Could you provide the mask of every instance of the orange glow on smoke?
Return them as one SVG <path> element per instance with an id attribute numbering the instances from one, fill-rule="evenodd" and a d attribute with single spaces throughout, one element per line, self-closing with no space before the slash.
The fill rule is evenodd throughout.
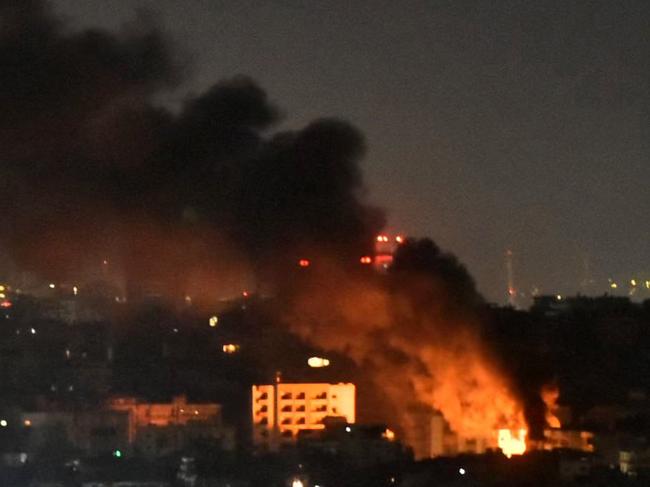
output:
<path id="1" fill-rule="evenodd" d="M 561 428 L 561 422 L 557 416 L 558 407 L 557 402 L 559 395 L 559 390 L 557 386 L 553 385 L 547 385 L 542 388 L 541 393 L 541 397 L 546 406 L 545 420 L 550 428 Z"/>
<path id="2" fill-rule="evenodd" d="M 516 431 L 516 436 L 514 431 L 509 429 L 500 429 L 498 432 L 498 446 L 506 457 L 510 458 L 514 455 L 522 455 L 526 450 L 526 441 L 527 429 L 520 429 Z"/>
<path id="3" fill-rule="evenodd" d="M 303 267 L 307 267 L 310 265 L 310 261 L 307 259 L 300 259 L 298 262 L 298 264 L 299 266 L 305 268 Z"/>
<path id="4" fill-rule="evenodd" d="M 293 329 L 325 349 L 343 351 L 357 363 L 371 363 L 376 373 L 374 377 L 391 403 L 400 406 L 413 400 L 442 415 L 446 427 L 441 428 L 440 449 L 450 448 L 435 455 L 450 455 L 462 448 L 475 448 L 478 453 L 499 446 L 507 457 L 526 452 L 527 427 L 521 401 L 514 393 L 507 374 L 486 348 L 471 317 L 448 315 L 446 304 L 445 288 L 435 281 L 422 280 L 409 283 L 410 291 L 432 301 L 432 305 L 421 313 L 406 293 L 389 293 L 380 285 L 352 279 L 328 267 L 328 279 L 319 281 L 318 292 L 305 292 L 295 304 L 287 318 Z M 425 458 L 432 455 L 433 443 L 422 439 L 422 425 L 431 423 L 431 419 L 424 413 L 399 407 L 397 416 L 392 419 L 400 429 L 400 438 L 414 448 L 415 458 Z M 404 361 L 395 361 L 386 354 L 377 353 L 376 337 L 378 333 L 387 338 L 390 347 L 409 359 Z M 410 320 L 405 324 L 396 320 L 395 316 Z"/>

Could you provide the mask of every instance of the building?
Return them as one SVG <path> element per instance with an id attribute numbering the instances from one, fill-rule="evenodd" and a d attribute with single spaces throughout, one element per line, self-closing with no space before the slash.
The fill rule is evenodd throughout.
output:
<path id="1" fill-rule="evenodd" d="M 375 240 L 375 243 L 373 264 L 376 270 L 380 272 L 385 272 L 391 265 L 393 261 L 393 256 L 397 249 L 405 240 L 403 236 L 390 237 L 386 235 L 378 235 Z"/>
<path id="2" fill-rule="evenodd" d="M 129 448 L 128 431 L 129 419 L 127 413 L 116 411 L 85 411 L 81 412 L 26 412 L 21 414 L 20 420 L 23 427 L 25 451 L 31 456 L 51 452 L 54 447 L 60 451 L 76 450 L 81 451 L 90 456 L 96 456 L 109 455 L 118 450 L 122 451 Z"/>
<path id="3" fill-rule="evenodd" d="M 301 431 L 321 430 L 325 428 L 323 421 L 328 417 L 343 417 L 347 423 L 355 423 L 356 418 L 355 385 L 348 383 L 331 384 L 325 383 L 278 383 L 274 385 L 256 385 L 252 387 L 252 406 L 253 440 L 254 445 L 263 449 L 276 450 L 281 444 L 294 442 Z"/>
<path id="4" fill-rule="evenodd" d="M 128 440 L 134 451 L 145 456 L 154 458 L 180 451 L 191 446 L 197 442 L 217 443 L 222 447 L 232 442 L 222 424 L 221 405 L 217 404 L 210 404 L 188 403 L 185 396 L 177 396 L 169 403 L 152 403 L 138 402 L 134 397 L 116 398 L 110 401 L 109 410 L 128 414 Z"/>

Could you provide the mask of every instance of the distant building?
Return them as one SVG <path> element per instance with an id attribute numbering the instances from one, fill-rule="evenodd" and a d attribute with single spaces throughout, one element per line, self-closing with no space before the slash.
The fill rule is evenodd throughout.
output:
<path id="1" fill-rule="evenodd" d="M 221 405 L 217 404 L 210 404 L 188 403 L 184 396 L 177 396 L 169 403 L 149 403 L 139 402 L 134 398 L 116 398 L 110 401 L 109 408 L 113 411 L 124 412 L 128 414 L 128 439 L 134 450 L 142 455 L 153 458 L 180 451 L 198 441 L 219 443 L 223 447 L 230 447 L 232 442 L 228 433 L 222 424 Z"/>
<path id="2" fill-rule="evenodd" d="M 401 236 L 390 237 L 386 235 L 378 235 L 375 240 L 375 243 L 373 265 L 377 271 L 384 272 L 392 265 L 394 254 L 398 247 L 400 245 L 405 242 L 405 238 Z"/>
<path id="3" fill-rule="evenodd" d="M 253 442 L 255 446 L 270 450 L 276 450 L 281 444 L 294 442 L 301 431 L 320 430 L 325 428 L 323 421 L 328 417 L 342 417 L 348 423 L 355 423 L 356 407 L 355 398 L 356 388 L 354 384 L 346 383 L 333 384 L 323 383 L 279 383 L 274 385 L 256 385 L 252 387 L 252 406 Z"/>
<path id="4" fill-rule="evenodd" d="M 151 458 L 164 456 L 189 448 L 198 442 L 213 443 L 225 448 L 232 447 L 231 435 L 222 425 L 220 404 L 190 404 L 181 395 L 169 403 L 142 403 L 133 398 L 112 399 L 106 410 L 77 412 L 65 411 L 23 413 L 20 418 L 26 434 L 27 451 L 31 454 L 66 445 L 90 456 L 99 456 L 112 454 L 118 451 L 125 455 L 136 454 Z"/>

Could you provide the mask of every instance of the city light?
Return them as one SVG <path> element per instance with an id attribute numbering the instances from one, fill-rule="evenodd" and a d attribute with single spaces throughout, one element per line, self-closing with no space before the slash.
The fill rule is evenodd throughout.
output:
<path id="1" fill-rule="evenodd" d="M 291 487 L 304 487 L 304 483 L 299 479 L 297 479 L 297 478 L 293 480 L 291 485 L 293 486 Z"/>
<path id="2" fill-rule="evenodd" d="M 389 441 L 393 441 L 396 439 L 396 435 L 395 434 L 391 429 L 387 428 L 381 436 Z"/>
<path id="3" fill-rule="evenodd" d="M 29 427 L 33 424 L 32 423 L 29 419 L 25 419 L 27 420 L 24 420 L 24 426 Z"/>
<path id="4" fill-rule="evenodd" d="M 5 301 L 0 302 L 0 307 L 5 308 L 9 308 L 12 306 L 12 302 L 7 300 L 3 300 Z"/>
<path id="5" fill-rule="evenodd" d="M 637 281 L 635 279 L 631 279 L 630 282 L 630 283 L 632 286 L 636 286 L 637 285 Z"/>
<path id="6" fill-rule="evenodd" d="M 240 347 L 238 344 L 234 344 L 230 343 L 232 344 L 224 344 L 222 348 L 223 352 L 228 354 L 232 354 L 237 352 L 238 350 L 239 352 Z"/>
<path id="7" fill-rule="evenodd" d="M 618 286 L 617 283 L 613 282 L 610 285 L 610 287 L 613 289 L 617 289 Z"/>
<path id="8" fill-rule="evenodd" d="M 328 358 L 319 357 L 313 356 L 315 357 L 310 357 L 307 362 L 309 366 L 309 367 L 316 368 L 320 368 L 329 366 L 330 362 Z"/>
<path id="9" fill-rule="evenodd" d="M 372 257 L 368 256 L 362 256 L 360 259 L 360 263 L 365 265 L 373 263 L 372 262 Z"/>
<path id="10" fill-rule="evenodd" d="M 459 467 L 459 473 L 460 475 L 464 475 L 466 474 L 466 470 L 465 469 L 461 467 L 460 469 Z"/>
<path id="11" fill-rule="evenodd" d="M 215 328 L 218 324 L 219 319 L 218 316 L 214 315 L 209 318 L 209 326 L 213 328 Z"/>
<path id="12" fill-rule="evenodd" d="M 397 243 L 401 244 L 402 243 L 404 242 L 404 238 L 403 237 L 398 235 L 395 239 Z"/>
<path id="13" fill-rule="evenodd" d="M 4 285 L 0 285 L 0 292 L 2 292 L 6 290 L 6 287 Z"/>
<path id="14" fill-rule="evenodd" d="M 117 449 L 113 451 L 113 456 L 117 458 L 121 458 L 122 457 L 122 453 L 121 450 Z"/>
<path id="15" fill-rule="evenodd" d="M 0 419 L 0 427 L 7 427 L 8 424 L 6 420 L 2 419 L 1 421 Z"/>
<path id="16" fill-rule="evenodd" d="M 303 268 L 311 266 L 310 265 L 310 261 L 307 259 L 301 259 L 298 261 L 298 265 Z"/>
<path id="17" fill-rule="evenodd" d="M 53 289 L 57 286 L 53 283 L 50 283 L 49 286 L 50 289 Z"/>
<path id="18" fill-rule="evenodd" d="M 78 293 L 78 288 L 77 286 L 73 286 L 73 295 L 75 295 L 75 297 Z"/>

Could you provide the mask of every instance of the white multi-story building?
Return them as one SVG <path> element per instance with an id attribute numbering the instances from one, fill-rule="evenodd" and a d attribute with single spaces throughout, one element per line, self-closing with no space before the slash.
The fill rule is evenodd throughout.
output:
<path id="1" fill-rule="evenodd" d="M 325 429 L 323 421 L 326 417 L 343 417 L 347 423 L 354 423 L 356 410 L 355 396 L 356 388 L 354 384 L 346 383 L 333 384 L 323 383 L 279 383 L 271 385 L 256 385 L 252 387 L 252 405 L 253 441 L 256 446 L 274 450 L 282 443 L 294 441 L 300 431 Z"/>

